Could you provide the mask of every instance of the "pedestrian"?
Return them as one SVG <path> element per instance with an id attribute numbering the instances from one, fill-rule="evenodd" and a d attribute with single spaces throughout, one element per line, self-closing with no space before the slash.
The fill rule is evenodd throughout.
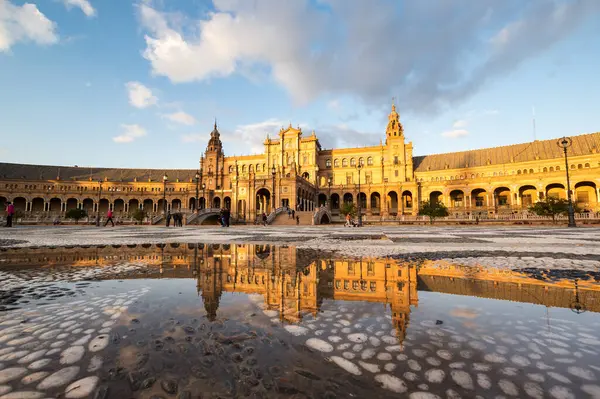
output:
<path id="1" fill-rule="evenodd" d="M 346 222 L 345 226 L 347 227 L 351 227 L 352 226 L 351 222 L 351 218 L 350 214 L 347 214 L 346 217 Z"/>
<path id="2" fill-rule="evenodd" d="M 295 216 L 295 210 L 292 210 L 292 217 L 294 220 Z"/>
<path id="3" fill-rule="evenodd" d="M 113 219 L 113 213 L 111 209 L 108 209 L 107 214 L 107 219 L 104 225 L 105 228 L 110 220 L 111 223 L 113 228 L 115 225 Z"/>
<path id="4" fill-rule="evenodd" d="M 225 227 L 230 227 L 230 219 L 231 215 L 230 210 L 226 208 L 224 211 L 224 217 Z"/>
<path id="5" fill-rule="evenodd" d="M 264 226 L 268 225 L 267 224 L 267 217 L 266 213 L 263 212 L 262 215 L 262 221 Z"/>
<path id="6" fill-rule="evenodd" d="M 182 213 L 178 212 L 179 223 L 179 227 L 183 227 L 183 217 Z"/>
<path id="7" fill-rule="evenodd" d="M 167 211 L 166 218 L 165 217 L 166 221 L 166 227 L 170 227 L 171 217 L 172 217 L 170 211 Z"/>
<path id="8" fill-rule="evenodd" d="M 289 208 L 287 211 L 288 215 L 288 219 L 291 219 L 292 215 L 291 217 L 291 211 Z"/>
<path id="9" fill-rule="evenodd" d="M 13 227 L 13 222 L 14 210 L 14 206 L 9 200 L 6 204 L 6 223 L 5 227 Z"/>
<path id="10" fill-rule="evenodd" d="M 300 222 L 299 217 L 299 216 L 296 216 L 296 225 L 299 225 L 299 220 Z"/>

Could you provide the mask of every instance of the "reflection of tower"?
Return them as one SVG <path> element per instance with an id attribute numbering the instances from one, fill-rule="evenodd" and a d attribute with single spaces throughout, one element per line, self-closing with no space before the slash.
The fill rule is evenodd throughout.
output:
<path id="1" fill-rule="evenodd" d="M 207 259 L 207 267 L 202 275 L 201 273 L 198 278 L 200 282 L 200 288 L 202 291 L 202 296 L 204 307 L 207 313 L 207 318 L 211 321 L 215 320 L 222 293 L 222 257 L 216 257 L 214 256 Z"/>
<path id="2" fill-rule="evenodd" d="M 392 320 L 393 325 L 396 330 L 398 339 L 401 343 L 404 340 L 409 322 L 410 306 L 413 305 L 418 306 L 418 300 L 416 287 L 417 279 L 416 267 L 411 267 L 407 264 L 402 264 L 398 263 L 391 268 L 386 270 L 394 270 L 396 275 L 388 276 L 387 280 L 389 293 L 388 299 L 390 304 Z"/>
<path id="3" fill-rule="evenodd" d="M 330 259 L 326 260 L 319 260 L 316 262 L 318 271 L 317 285 L 316 304 L 315 314 L 319 312 L 324 299 L 334 299 L 334 285 L 335 269 L 333 260 Z"/>

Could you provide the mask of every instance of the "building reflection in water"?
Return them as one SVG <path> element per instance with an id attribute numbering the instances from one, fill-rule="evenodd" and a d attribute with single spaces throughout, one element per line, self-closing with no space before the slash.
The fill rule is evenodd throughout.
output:
<path id="1" fill-rule="evenodd" d="M 411 263 L 376 258 L 344 259 L 321 258 L 317 255 L 288 246 L 247 244 L 166 244 L 61 248 L 7 249 L 0 251 L 0 264 L 7 267 L 34 266 L 48 268 L 63 265 L 71 267 L 99 266 L 127 262 L 148 265 L 144 273 L 132 275 L 126 278 L 196 278 L 198 292 L 209 319 L 215 320 L 223 292 L 257 294 L 263 297 L 265 310 L 277 311 L 281 323 L 297 323 L 308 315 L 316 316 L 325 300 L 373 302 L 382 303 L 382 313 L 390 315 L 399 339 L 403 340 L 408 326 L 411 309 L 418 307 L 418 291 L 428 291 L 537 304 L 549 307 L 573 308 L 575 301 L 589 311 L 600 312 L 600 285 L 591 280 L 575 282 L 571 280 L 551 281 L 528 277 L 525 273 L 481 267 L 468 267 L 434 261 Z"/>

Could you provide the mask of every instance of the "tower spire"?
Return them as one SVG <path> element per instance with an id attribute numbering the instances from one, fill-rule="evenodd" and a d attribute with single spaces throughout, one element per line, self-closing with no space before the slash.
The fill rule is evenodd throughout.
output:
<path id="1" fill-rule="evenodd" d="M 217 119 L 215 116 L 214 121 L 214 128 L 216 131 L 217 127 Z"/>

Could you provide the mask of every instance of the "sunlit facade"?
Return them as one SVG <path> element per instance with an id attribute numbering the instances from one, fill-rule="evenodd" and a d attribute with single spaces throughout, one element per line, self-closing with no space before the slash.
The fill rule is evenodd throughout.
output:
<path id="1" fill-rule="evenodd" d="M 264 139 L 264 153 L 244 156 L 226 156 L 216 122 L 197 168 L 174 170 L 150 169 L 117 169 L 28 165 L 0 163 L 0 207 L 8 200 L 13 202 L 19 215 L 46 217 L 64 214 L 67 210 L 80 207 L 92 214 L 99 211 L 103 216 L 110 207 L 118 217 L 125 217 L 138 207 L 151 216 L 162 213 L 164 209 L 187 211 L 198 209 L 228 207 L 236 218 L 252 220 L 261 213 L 269 213 L 276 207 L 286 206 L 309 212 L 322 205 L 329 207 L 334 215 L 339 214 L 340 205 L 346 202 L 359 202 L 366 219 L 392 219 L 417 215 L 419 203 L 428 200 L 442 201 L 454 216 L 486 216 L 518 213 L 526 210 L 534 202 L 547 196 L 566 197 L 566 167 L 562 150 L 553 139 L 493 148 L 414 157 L 412 142 L 408 142 L 396 108 L 392 106 L 380 145 L 355 148 L 323 149 L 315 132 L 307 134 L 298 127 L 281 128 L 277 137 Z M 600 192 L 600 132 L 571 137 L 574 143 L 569 149 L 569 168 L 574 200 L 581 209 L 593 213 L 597 211 Z"/>

